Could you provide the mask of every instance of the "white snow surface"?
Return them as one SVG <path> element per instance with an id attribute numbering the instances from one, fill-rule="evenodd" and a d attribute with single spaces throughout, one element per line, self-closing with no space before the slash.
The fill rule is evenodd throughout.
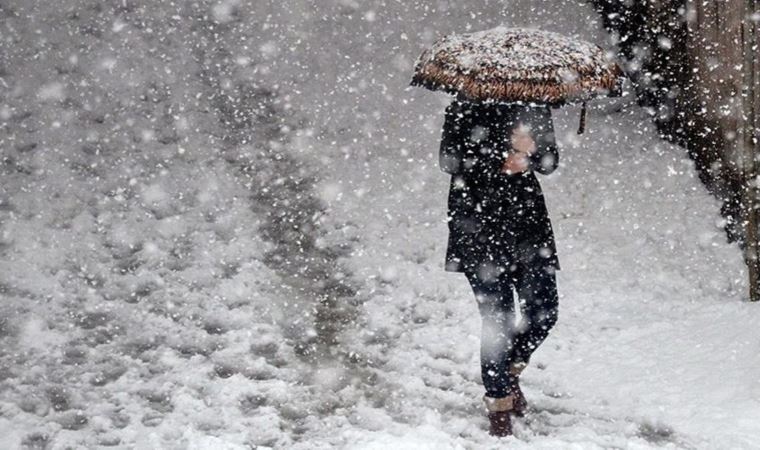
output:
<path id="1" fill-rule="evenodd" d="M 502 25 L 552 30 L 609 46 L 595 13 L 586 5 L 566 0 L 452 3 L 333 0 L 318 3 L 305 0 L 164 2 L 62 0 L 57 2 L 5 1 L 1 50 L 10 63 L 0 69 L 0 170 L 0 448 L 142 448 L 158 449 L 317 448 L 402 449 L 539 448 L 722 449 L 760 448 L 760 338 L 757 306 L 746 302 L 746 275 L 737 246 L 725 243 L 717 201 L 702 186 L 684 149 L 659 140 L 647 114 L 630 97 L 591 104 L 586 135 L 576 136 L 577 107 L 553 111 L 561 159 L 558 171 L 541 180 L 558 242 L 560 320 L 522 378 L 533 413 L 515 423 L 515 436 L 501 440 L 488 436 L 478 362 L 480 318 L 465 276 L 444 271 L 448 177 L 436 165 L 445 95 L 406 87 L 415 56 L 441 35 Z M 287 231 L 270 227 L 280 212 L 297 219 L 303 210 L 315 219 L 306 259 L 351 286 L 357 317 L 339 333 L 330 356 L 315 362 L 299 356 L 298 346 L 320 332 L 318 296 L 328 280 L 302 279 L 298 268 L 268 257 L 274 250 L 299 248 Z M 269 104 L 264 93 L 245 90 L 252 84 L 278 92 Z M 313 177 L 313 186 L 290 182 Z"/>

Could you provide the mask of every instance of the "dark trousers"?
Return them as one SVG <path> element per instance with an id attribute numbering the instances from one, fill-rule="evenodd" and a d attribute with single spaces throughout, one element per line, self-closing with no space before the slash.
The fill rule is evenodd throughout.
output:
<path id="1" fill-rule="evenodd" d="M 509 372 L 510 365 L 514 363 L 527 363 L 531 355 L 545 339 L 557 320 L 558 308 L 558 298 L 555 272 L 553 268 L 516 265 L 496 276 L 479 276 L 476 272 L 466 271 L 465 274 L 474 292 L 482 320 L 481 349 L 481 374 L 487 397 L 501 398 L 510 394 L 513 379 Z M 521 323 L 516 323 L 513 288 L 518 296 L 522 318 Z"/>

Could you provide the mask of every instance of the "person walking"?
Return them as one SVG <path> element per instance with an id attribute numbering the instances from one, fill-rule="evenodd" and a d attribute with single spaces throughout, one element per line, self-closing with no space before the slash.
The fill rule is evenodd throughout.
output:
<path id="1" fill-rule="evenodd" d="M 536 173 L 548 175 L 557 168 L 559 159 L 550 109 L 548 105 L 517 102 L 470 101 L 459 95 L 446 109 L 440 148 L 440 169 L 451 175 L 448 199 L 448 222 L 449 234 L 445 260 L 445 271 L 464 273 L 473 291 L 482 321 L 480 354 L 482 379 L 485 390 L 484 401 L 490 424 L 490 435 L 507 436 L 512 434 L 511 415 L 520 416 L 526 413 L 527 403 L 519 384 L 520 375 L 529 362 L 531 355 L 546 338 L 558 318 L 558 298 L 555 272 L 560 269 L 552 227 Z M 517 324 L 515 310 L 515 292 L 519 303 L 522 320 Z"/>

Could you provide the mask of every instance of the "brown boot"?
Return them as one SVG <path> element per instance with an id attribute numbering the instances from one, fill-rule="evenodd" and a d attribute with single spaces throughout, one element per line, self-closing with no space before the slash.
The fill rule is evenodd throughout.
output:
<path id="1" fill-rule="evenodd" d="M 501 398 L 493 398 L 485 396 L 483 398 L 485 403 L 490 423 L 489 433 L 491 436 L 504 437 L 512 435 L 512 428 L 510 414 L 513 404 L 513 397 L 509 396 Z"/>
<path id="2" fill-rule="evenodd" d="M 518 417 L 523 417 L 527 409 L 527 401 L 519 385 L 519 376 L 527 365 L 524 363 L 510 365 L 510 374 L 513 381 L 510 383 L 510 390 L 513 397 L 513 403 L 512 414 Z"/>
<path id="3" fill-rule="evenodd" d="M 512 384 L 511 382 L 510 389 L 513 396 L 513 408 L 511 411 L 512 414 L 518 417 L 522 417 L 525 415 L 527 408 L 527 401 L 519 385 L 519 379 L 516 378 Z"/>

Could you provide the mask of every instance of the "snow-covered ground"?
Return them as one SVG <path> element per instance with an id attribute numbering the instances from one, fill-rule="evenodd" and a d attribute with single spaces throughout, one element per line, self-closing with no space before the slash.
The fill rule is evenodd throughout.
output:
<path id="1" fill-rule="evenodd" d="M 753 306 L 741 302 L 744 292 L 743 271 L 737 249 L 726 244 L 718 225 L 717 206 L 699 183 L 683 150 L 657 140 L 641 111 L 591 114 L 592 130 L 580 140 L 574 134 L 575 114 L 556 114 L 563 160 L 560 170 L 542 182 L 554 220 L 563 268 L 559 275 L 561 302 L 559 323 L 524 375 L 528 397 L 539 411 L 517 425 L 517 440 L 532 448 L 628 448 L 670 447 L 681 448 L 754 448 L 760 443 L 756 418 L 760 412 L 760 363 L 753 353 L 760 343 L 753 331 Z M 374 282 L 377 295 L 364 305 L 372 325 L 367 329 L 390 337 L 373 357 L 384 360 L 381 371 L 394 380 L 389 392 L 400 391 L 399 414 L 405 418 L 432 407 L 411 426 L 400 420 L 392 442 L 404 443 L 423 424 L 447 446 L 488 446 L 485 419 L 478 417 L 479 375 L 477 361 L 479 318 L 464 276 L 439 272 L 446 226 L 434 217 L 443 204 L 443 186 L 421 168 L 412 170 L 407 184 L 429 180 L 416 196 L 406 196 L 400 208 L 386 206 L 392 217 L 380 218 L 363 233 L 369 241 L 355 269 Z M 360 217 L 386 205 L 353 201 L 350 207 Z M 383 427 L 375 436 L 363 438 L 362 442 L 384 441 L 393 427 Z"/>
<path id="2" fill-rule="evenodd" d="M 190 4 L 131 0 L 38 2 L 4 1 L 2 43 L 6 64 L 0 70 L 0 170 L 0 448 L 377 448 L 495 448 L 505 444 L 487 435 L 478 364 L 480 324 L 472 294 L 463 275 L 444 272 L 446 175 L 436 165 L 445 96 L 406 87 L 414 57 L 440 33 L 498 25 L 538 26 L 607 44 L 593 10 L 575 1 L 448 2 L 328 1 L 201 1 Z M 516 436 L 505 441 L 513 448 L 760 448 L 760 334 L 756 332 L 757 306 L 743 302 L 747 284 L 739 250 L 724 241 L 717 204 L 700 183 L 684 150 L 658 140 L 645 112 L 626 98 L 599 102 L 590 112 L 586 135 L 575 135 L 579 108 L 553 111 L 562 157 L 558 171 L 541 179 L 557 237 L 559 258 L 560 321 L 524 375 L 526 394 L 536 411 L 516 424 Z"/>

